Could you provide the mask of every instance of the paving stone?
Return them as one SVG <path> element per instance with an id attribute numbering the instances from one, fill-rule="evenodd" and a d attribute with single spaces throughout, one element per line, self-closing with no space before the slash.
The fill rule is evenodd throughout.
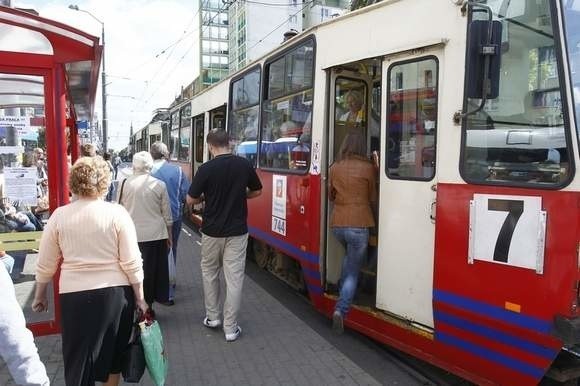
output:
<path id="1" fill-rule="evenodd" d="M 171 307 L 154 305 L 162 329 L 169 360 L 169 371 L 166 384 L 171 386 L 208 385 L 269 385 L 378 385 L 379 383 L 249 278 L 245 277 L 243 298 L 239 320 L 244 332 L 238 341 L 226 344 L 222 330 L 210 330 L 201 324 L 204 314 L 204 309 L 199 261 L 199 236 L 189 230 L 182 233 L 179 245 L 177 277 L 176 304 Z M 64 385 L 64 369 L 62 363 L 60 335 L 35 338 L 41 357 L 46 366 L 54 386 Z M 5 364 L 0 360 L 0 386 L 13 385 Z M 145 386 L 154 385 L 146 373 L 138 385 Z M 22 296 L 29 296 L 22 289 Z"/>

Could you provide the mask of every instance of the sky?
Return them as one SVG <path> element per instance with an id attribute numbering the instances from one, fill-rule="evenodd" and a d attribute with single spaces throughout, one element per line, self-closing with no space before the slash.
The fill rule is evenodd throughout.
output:
<path id="1" fill-rule="evenodd" d="M 12 0 L 12 6 L 19 8 L 33 8 L 43 17 L 64 23 L 101 38 L 101 24 L 86 13 L 68 9 L 69 4 L 77 5 L 81 10 L 88 11 L 104 23 L 105 39 L 105 58 L 108 130 L 108 148 L 118 151 L 126 147 L 129 141 L 130 125 L 137 132 L 150 121 L 156 108 L 168 107 L 183 87 L 187 86 L 198 75 L 199 33 L 198 0 Z M 99 77 L 95 108 L 95 115 L 100 121 L 102 114 L 101 91 L 101 77 Z"/>

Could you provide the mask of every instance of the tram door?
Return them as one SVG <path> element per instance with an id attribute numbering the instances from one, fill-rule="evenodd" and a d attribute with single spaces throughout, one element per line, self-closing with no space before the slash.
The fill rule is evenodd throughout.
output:
<path id="1" fill-rule="evenodd" d="M 204 161 L 204 144 L 205 140 L 204 121 L 204 114 L 200 114 L 192 118 L 192 135 L 193 139 L 192 156 L 192 177 L 196 173 L 198 168 Z"/>
<path id="2" fill-rule="evenodd" d="M 431 53 L 427 52 L 412 56 L 397 55 L 385 58 L 383 65 L 383 121 L 381 125 L 385 140 L 382 144 L 380 176 L 380 205 L 378 239 L 377 292 L 376 307 L 424 326 L 433 327 L 432 302 L 434 243 L 435 226 L 434 217 L 437 174 L 436 164 L 438 85 L 438 71 L 442 61 L 441 51 L 435 50 Z"/>
<path id="3" fill-rule="evenodd" d="M 349 132 L 360 132 L 367 141 L 366 154 L 370 161 L 373 152 L 378 152 L 380 148 L 381 73 L 381 62 L 377 59 L 369 59 L 332 68 L 330 74 L 331 85 L 330 89 L 328 165 L 332 165 L 337 160 L 342 143 Z M 326 282 L 327 292 L 332 295 L 336 294 L 340 277 L 342 260 L 345 253 L 344 249 L 333 235 L 330 226 L 330 217 L 334 205 L 328 201 L 327 225 Z M 355 305 L 372 307 L 375 303 L 376 256 L 376 235 L 372 234 L 369 243 L 369 258 L 363 265 L 362 270 L 361 289 L 354 301 Z"/>

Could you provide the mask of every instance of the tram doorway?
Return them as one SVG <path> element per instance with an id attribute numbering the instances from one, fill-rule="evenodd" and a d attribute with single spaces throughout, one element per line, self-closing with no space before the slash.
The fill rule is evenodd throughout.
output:
<path id="1" fill-rule="evenodd" d="M 366 141 L 366 156 L 371 163 L 374 157 L 379 158 L 381 138 L 380 124 L 381 120 L 381 89 L 382 67 L 381 60 L 375 58 L 341 65 L 330 69 L 329 107 L 328 158 L 329 167 L 339 160 L 339 154 L 341 146 L 348 133 L 361 133 Z M 327 199 L 326 253 L 325 272 L 326 293 L 330 296 L 337 296 L 339 288 L 343 261 L 346 251 L 333 234 L 330 222 L 334 204 Z M 377 226 L 370 230 L 368 256 L 363 263 L 359 277 L 358 289 L 352 304 L 362 307 L 374 307 L 376 298 Z M 373 208 L 375 220 L 378 208 Z M 379 188 L 378 183 L 375 188 L 378 192 Z"/>

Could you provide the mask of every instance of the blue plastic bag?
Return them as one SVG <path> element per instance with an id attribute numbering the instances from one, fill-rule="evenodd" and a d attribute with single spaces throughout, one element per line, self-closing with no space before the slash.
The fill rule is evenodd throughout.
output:
<path id="1" fill-rule="evenodd" d="M 164 386 L 168 369 L 168 362 L 166 353 L 164 349 L 163 339 L 160 327 L 158 321 L 154 320 L 146 320 L 139 323 L 141 330 L 141 339 L 148 371 L 156 386 Z"/>

